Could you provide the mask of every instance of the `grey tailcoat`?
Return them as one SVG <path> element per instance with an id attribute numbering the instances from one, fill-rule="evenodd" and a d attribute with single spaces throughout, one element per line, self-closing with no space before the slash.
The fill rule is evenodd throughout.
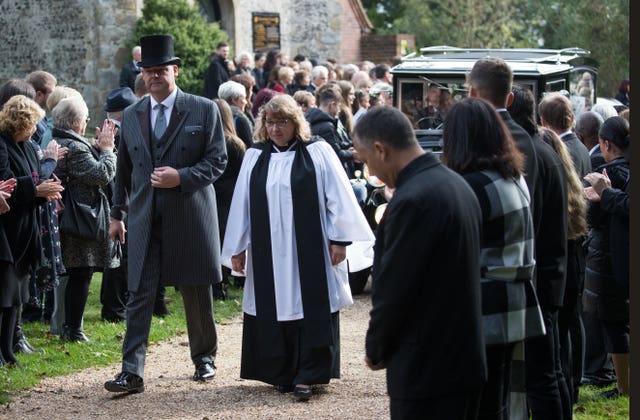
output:
<path id="1" fill-rule="evenodd" d="M 122 220 L 124 211 L 128 213 L 128 286 L 131 291 L 138 291 L 145 257 L 147 252 L 154 213 L 154 200 L 161 215 L 161 283 L 165 285 L 196 285 L 209 284 L 221 281 L 220 262 L 220 249 L 215 192 L 212 184 L 224 171 L 227 161 L 225 141 L 219 112 L 216 105 L 209 99 L 185 93 L 178 89 L 168 128 L 159 144 L 152 144 L 150 117 L 150 98 L 146 97 L 125 110 L 121 127 L 121 135 L 113 205 L 111 213 L 112 218 Z M 178 170 L 180 177 L 180 185 L 170 189 L 157 189 L 156 195 L 150 181 L 154 167 L 169 166 Z"/>

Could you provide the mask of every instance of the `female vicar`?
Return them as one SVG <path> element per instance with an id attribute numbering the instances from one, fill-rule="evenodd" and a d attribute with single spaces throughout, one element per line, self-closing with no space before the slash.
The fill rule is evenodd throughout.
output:
<path id="1" fill-rule="evenodd" d="M 331 378 L 339 378 L 339 311 L 352 303 L 348 280 L 346 246 L 355 241 L 373 242 L 374 237 L 358 205 L 342 166 L 331 146 L 318 137 L 311 138 L 309 126 L 295 100 L 287 95 L 278 95 L 266 104 L 258 117 L 255 135 L 256 144 L 246 152 L 234 192 L 222 253 L 223 261 L 230 258 L 235 271 L 247 271 L 243 302 L 244 320 L 242 356 L 240 377 L 271 383 L 281 392 L 293 391 L 298 400 L 307 400 L 312 396 L 311 384 L 327 384 Z"/>

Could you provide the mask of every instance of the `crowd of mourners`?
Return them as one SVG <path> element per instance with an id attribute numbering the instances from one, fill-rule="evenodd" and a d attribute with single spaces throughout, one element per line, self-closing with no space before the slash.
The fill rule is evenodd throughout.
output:
<path id="1" fill-rule="evenodd" d="M 339 311 L 352 303 L 344 263 L 347 247 L 355 242 L 374 243 L 374 234 L 361 212 L 368 190 L 360 183 L 348 182 L 365 168 L 387 183 L 390 206 L 378 232 L 373 270 L 372 317 L 367 336 L 366 361 L 370 368 L 388 368 L 392 418 L 410 418 L 429 411 L 436 418 L 507 418 L 570 419 L 582 384 L 617 385 L 603 395 L 608 398 L 629 394 L 629 110 L 619 115 L 613 107 L 597 105 L 575 116 L 570 99 L 559 93 L 548 93 L 537 105 L 530 90 L 514 85 L 508 64 L 498 59 L 479 59 L 468 77 L 469 96 L 448 108 L 443 126 L 443 150 L 439 160 L 417 149 L 411 121 L 393 106 L 392 78 L 389 64 L 319 62 L 299 54 L 292 60 L 283 52 L 238 53 L 232 61 L 227 43 L 219 43 L 205 72 L 203 96 L 215 102 L 213 121 L 185 127 L 193 135 L 211 130 L 225 145 L 216 151 L 221 174 L 205 168 L 184 142 L 178 162 L 186 160 L 177 184 L 168 184 L 158 164 L 150 179 L 155 189 L 174 189 L 177 195 L 152 193 L 149 224 L 156 227 L 171 219 L 161 206 L 181 208 L 172 201 L 213 184 L 217 211 L 217 266 L 223 277 L 208 290 L 217 299 L 226 299 L 230 282 L 244 288 L 242 378 L 261 380 L 304 401 L 312 396 L 312 386 L 339 377 Z M 88 107 L 79 90 L 59 84 L 54 75 L 40 70 L 0 85 L 0 365 L 18 365 L 15 353 L 38 353 L 21 331 L 23 322 L 45 322 L 63 341 L 89 342 L 82 325 L 92 274 L 103 272 L 101 289 L 102 319 L 111 322 L 127 321 L 128 304 L 135 307 L 140 291 L 128 284 L 130 245 L 137 256 L 137 237 L 125 235 L 128 217 L 135 217 L 136 167 L 142 153 L 132 139 L 132 124 L 141 125 L 153 158 L 155 141 L 161 150 L 181 116 L 162 108 L 183 106 L 171 72 L 180 64 L 168 39 L 146 39 L 121 70 L 120 85 L 105 98 L 106 117 L 91 137 Z M 104 386 L 114 392 L 142 392 L 142 367 L 130 367 L 125 343 L 123 372 Z M 214 378 L 215 330 L 205 358 L 192 348 L 196 381 Z M 150 289 L 154 316 L 168 315 L 164 286 L 173 284 L 160 281 Z M 193 168 L 215 180 L 195 187 L 182 171 Z M 424 179 L 424 188 L 410 181 L 438 163 L 449 169 Z M 142 100 L 150 101 L 147 123 L 140 124 L 132 110 Z M 165 243 L 165 231 L 153 227 L 147 240 Z M 438 295 L 437 310 L 423 306 L 428 294 Z M 434 257 L 447 248 L 456 255 Z M 469 285 L 452 281 L 469 275 Z M 82 205 L 94 210 L 89 221 Z M 418 367 L 433 376 L 423 380 Z M 123 227 L 114 230 L 114 214 Z M 452 182 L 451 170 L 461 176 Z M 447 404 L 440 412 L 437 400 Z M 164 56 L 156 49 L 170 48 Z M 412 219 L 417 224 L 402 229 Z"/>

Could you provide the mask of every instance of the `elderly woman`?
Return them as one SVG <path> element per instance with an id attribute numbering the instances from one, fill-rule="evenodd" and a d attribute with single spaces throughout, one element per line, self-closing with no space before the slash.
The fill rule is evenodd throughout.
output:
<path id="1" fill-rule="evenodd" d="M 0 216 L 4 239 L 0 244 L 0 363 L 17 364 L 13 351 L 13 338 L 19 306 L 27 301 L 29 296 L 28 287 L 30 272 L 34 269 L 40 255 L 38 222 L 36 209 L 39 204 L 47 200 L 60 198 L 60 193 L 63 189 L 59 182 L 49 180 L 39 182 L 40 162 L 35 150 L 28 141 L 35 132 L 37 122 L 44 117 L 44 113 L 34 101 L 22 95 L 15 95 L 7 101 L 0 112 L 0 142 L 6 153 L 6 158 L 0 160 L 0 180 L 15 179 L 11 184 L 16 186 L 7 202 L 10 210 Z"/>
<path id="2" fill-rule="evenodd" d="M 78 202 L 94 208 L 101 205 L 108 210 L 108 202 L 104 190 L 115 176 L 116 170 L 116 157 L 113 152 L 114 146 L 115 125 L 109 120 L 105 120 L 102 130 L 96 128 L 97 138 L 93 146 L 84 136 L 89 121 L 87 105 L 81 97 L 69 97 L 60 101 L 52 111 L 54 122 L 53 138 L 62 146 L 68 148 L 67 156 L 57 167 L 56 172 L 67 191 Z M 106 235 L 101 238 L 83 238 L 61 229 L 61 237 L 63 261 L 68 273 L 68 280 L 65 292 L 65 321 L 61 338 L 66 341 L 87 342 L 88 340 L 81 327 L 84 310 L 88 295 L 90 281 L 94 271 L 118 265 L 110 259 L 111 244 Z M 66 208 L 62 216 L 61 227 L 65 224 L 64 217 L 74 217 Z M 109 211 L 103 213 L 107 227 L 109 222 Z"/>
<path id="3" fill-rule="evenodd" d="M 252 124 L 244 113 L 244 110 L 247 104 L 247 92 L 245 87 L 240 83 L 233 81 L 228 81 L 219 86 L 218 92 L 218 97 L 224 100 L 230 105 L 233 115 L 235 130 L 237 134 L 247 147 L 251 146 L 253 142 L 253 126 Z"/>
<path id="4" fill-rule="evenodd" d="M 278 95 L 264 106 L 257 121 L 256 144 L 246 152 L 234 191 L 222 253 L 223 261 L 231 259 L 233 270 L 247 273 L 243 303 L 244 316 L 241 367 L 241 377 L 273 384 L 281 392 L 293 391 L 298 400 L 307 400 L 312 396 L 311 384 L 327 384 L 331 378 L 339 378 L 339 311 L 352 303 L 345 258 L 346 246 L 354 241 L 373 242 L 373 235 L 355 199 L 348 179 L 335 153 L 327 143 L 318 138 L 311 138 L 309 127 L 299 106 L 289 95 Z"/>
<path id="5" fill-rule="evenodd" d="M 481 99 L 469 98 L 458 103 L 451 109 L 443 129 L 443 161 L 448 167 L 462 175 L 475 193 L 481 208 L 483 221 L 480 247 L 482 304 L 482 317 L 488 372 L 488 381 L 481 394 L 479 418 L 509 419 L 509 393 L 511 381 L 511 371 L 514 349 L 530 337 L 544 335 L 542 315 L 536 299 L 532 281 L 534 266 L 534 233 L 529 194 L 523 175 L 524 157 L 518 150 L 506 126 L 491 104 Z"/>

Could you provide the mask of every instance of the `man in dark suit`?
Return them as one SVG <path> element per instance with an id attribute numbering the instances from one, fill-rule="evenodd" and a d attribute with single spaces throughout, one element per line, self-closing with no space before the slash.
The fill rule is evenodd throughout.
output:
<path id="1" fill-rule="evenodd" d="M 569 391 L 560 365 L 559 354 L 558 314 L 563 302 L 566 279 L 567 251 L 567 201 L 566 176 L 552 150 L 540 141 L 534 142 L 529 134 L 512 119 L 506 108 L 512 104 L 514 96 L 512 92 L 513 74 L 508 64 L 501 58 L 494 57 L 477 60 L 467 79 L 469 86 L 469 96 L 479 97 L 491 103 L 504 121 L 520 151 L 525 157 L 525 177 L 532 199 L 533 217 L 535 233 L 536 271 L 536 291 L 547 333 L 545 336 L 528 339 L 525 344 L 526 396 L 533 419 L 558 419 L 571 408 Z M 511 390 L 522 394 L 524 388 Z"/>
<path id="2" fill-rule="evenodd" d="M 129 87 L 133 91 L 135 91 L 135 81 L 138 74 L 142 71 L 138 64 L 141 58 L 141 46 L 135 46 L 132 50 L 132 61 L 128 62 L 124 64 L 121 70 L 119 82 L 119 87 Z"/>
<path id="3" fill-rule="evenodd" d="M 229 51 L 229 45 L 224 42 L 220 42 L 216 48 L 216 53 L 205 73 L 204 78 L 204 89 L 203 96 L 212 99 L 218 98 L 218 89 L 222 84 L 230 79 L 230 73 L 227 62 Z"/>
<path id="4" fill-rule="evenodd" d="M 434 154 L 424 152 L 417 142 L 410 121 L 394 107 L 374 107 L 361 118 L 354 130 L 355 146 L 370 171 L 396 191 L 377 230 L 372 277 L 372 311 L 366 338 L 366 364 L 373 370 L 386 368 L 391 418 L 476 419 L 481 388 L 487 376 L 483 335 L 481 330 L 479 238 L 481 226 L 481 211 L 474 193 L 462 177 L 443 166 Z"/>
<path id="5" fill-rule="evenodd" d="M 568 259 L 565 294 L 562 307 L 559 312 L 559 333 L 561 345 L 561 354 L 562 366 L 572 399 L 572 404 L 577 403 L 578 391 L 582 376 L 584 353 L 582 349 L 585 347 L 584 327 L 581 314 L 581 304 L 584 286 L 586 257 L 583 243 L 586 238 L 582 236 L 568 241 Z M 566 147 L 572 160 L 575 172 L 580 180 L 592 170 L 589 151 L 572 130 L 574 119 L 573 107 L 571 101 L 565 96 L 558 92 L 552 92 L 545 95 L 539 103 L 538 112 L 542 125 L 556 133 L 560 138 Z"/>
<path id="6" fill-rule="evenodd" d="M 143 376 L 147 342 L 157 289 L 160 284 L 178 286 L 183 296 L 192 361 L 196 367 L 193 380 L 201 381 L 213 379 L 216 369 L 214 364 L 217 348 L 217 337 L 212 311 L 211 283 L 221 282 L 217 212 L 213 182 L 223 173 L 227 160 L 225 143 L 219 111 L 214 103 L 208 99 L 182 92 L 175 84 L 180 58 L 174 57 L 173 37 L 169 35 L 154 35 L 141 38 L 143 75 L 150 94 L 125 110 L 121 128 L 121 134 L 110 236 L 125 241 L 123 212 L 127 211 L 129 233 L 127 237 L 129 257 L 128 262 L 129 299 L 127 304 L 126 333 L 123 344 L 122 372 L 114 379 L 105 383 L 105 388 L 112 392 L 140 392 L 144 391 Z"/>

